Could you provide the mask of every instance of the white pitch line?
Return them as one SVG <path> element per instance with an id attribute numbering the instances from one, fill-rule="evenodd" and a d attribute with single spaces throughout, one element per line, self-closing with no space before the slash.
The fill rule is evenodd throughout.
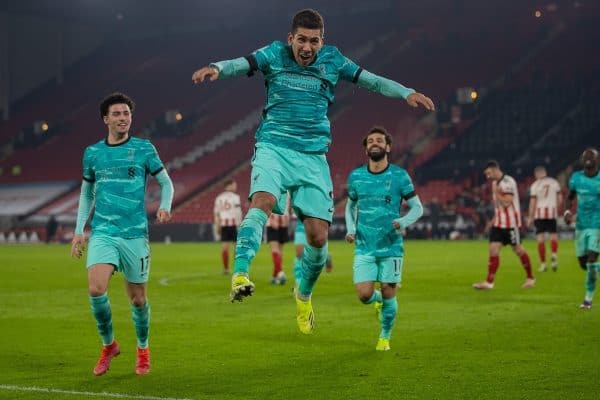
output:
<path id="1" fill-rule="evenodd" d="M 151 396 L 104 392 L 99 392 L 79 391 L 69 390 L 31 386 L 32 387 L 9 385 L 0 385 L 0 390 L 27 392 L 54 393 L 90 396 L 100 396 L 113 398 L 145 400 L 193 400 L 186 398 L 179 398 L 167 397 Z"/>
<path id="2" fill-rule="evenodd" d="M 174 281 L 183 280 L 190 278 L 195 278 L 208 276 L 208 274 L 204 273 L 197 273 L 193 274 L 181 275 L 176 276 L 161 278 L 158 283 L 162 286 L 169 286 L 170 282 Z"/>

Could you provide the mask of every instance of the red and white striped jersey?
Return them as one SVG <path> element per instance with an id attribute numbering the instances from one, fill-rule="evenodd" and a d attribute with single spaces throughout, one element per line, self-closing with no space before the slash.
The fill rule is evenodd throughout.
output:
<path id="1" fill-rule="evenodd" d="M 493 199 L 495 210 L 495 214 L 493 222 L 493 226 L 499 228 L 513 228 L 521 226 L 520 203 L 519 200 L 518 188 L 515 180 L 511 176 L 503 175 L 500 180 L 492 182 L 492 187 Z M 500 202 L 497 196 L 500 194 L 513 194 L 512 202 L 508 207 L 504 207 Z"/>
<path id="2" fill-rule="evenodd" d="M 214 213 L 219 219 L 221 227 L 234 226 L 239 226 L 242 220 L 242 213 L 240 197 L 238 194 L 230 191 L 224 191 L 216 197 L 214 205 Z"/>
<path id="3" fill-rule="evenodd" d="M 288 227 L 290 219 L 290 199 L 289 195 L 288 195 L 284 212 L 282 215 L 273 213 L 271 213 L 266 225 L 268 227 L 277 229 L 283 227 Z"/>
<path id="4" fill-rule="evenodd" d="M 530 188 L 530 196 L 536 198 L 536 206 L 534 214 L 534 219 L 556 219 L 558 215 L 558 197 L 561 191 L 560 185 L 556 179 L 547 176 L 533 182 Z"/>

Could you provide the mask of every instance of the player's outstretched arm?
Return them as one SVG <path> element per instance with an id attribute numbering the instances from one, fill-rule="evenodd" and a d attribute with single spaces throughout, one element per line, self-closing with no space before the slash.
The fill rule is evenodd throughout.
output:
<path id="1" fill-rule="evenodd" d="M 430 111 L 435 111 L 435 106 L 432 100 L 428 97 L 420 93 L 416 92 L 409 95 L 406 100 L 409 105 L 413 107 L 417 107 L 420 105 L 426 109 Z"/>
<path id="2" fill-rule="evenodd" d="M 202 83 L 207 77 L 211 82 L 217 80 L 219 76 L 219 71 L 217 68 L 210 66 L 205 67 L 201 68 L 194 72 L 192 77 L 192 81 L 196 84 Z"/>
<path id="3" fill-rule="evenodd" d="M 248 74 L 251 69 L 250 63 L 246 57 L 242 57 L 230 60 L 225 60 L 213 63 L 194 72 L 191 80 L 196 84 L 204 82 L 207 77 L 210 81 L 214 81 L 220 78 L 225 78 L 238 76 Z"/>
<path id="4" fill-rule="evenodd" d="M 362 70 L 358 78 L 357 83 L 360 86 L 388 97 L 401 98 L 405 99 L 410 106 L 415 107 L 421 106 L 430 111 L 435 110 L 435 106 L 432 100 L 428 97 L 415 91 L 414 89 L 408 88 L 397 82 L 377 75 L 365 70 Z"/>

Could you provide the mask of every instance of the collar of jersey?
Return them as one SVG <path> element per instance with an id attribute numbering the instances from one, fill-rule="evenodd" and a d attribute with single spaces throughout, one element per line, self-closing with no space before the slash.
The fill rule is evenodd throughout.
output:
<path id="1" fill-rule="evenodd" d="M 109 144 L 108 141 L 108 135 L 105 139 L 105 144 L 110 147 L 115 147 L 123 145 L 129 142 L 131 138 L 131 135 L 129 135 L 127 139 L 124 141 L 120 143 L 114 144 Z"/>
<path id="2" fill-rule="evenodd" d="M 388 165 L 382 170 L 378 172 L 375 172 L 371 171 L 368 164 L 367 165 L 366 164 L 367 170 L 370 174 L 376 175 L 381 174 L 387 171 L 390 167 L 391 163 L 389 162 L 388 161 Z"/>

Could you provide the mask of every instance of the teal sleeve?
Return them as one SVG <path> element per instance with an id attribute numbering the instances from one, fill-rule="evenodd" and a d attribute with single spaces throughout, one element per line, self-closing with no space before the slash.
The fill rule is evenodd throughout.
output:
<path id="1" fill-rule="evenodd" d="M 172 182 L 168 174 L 164 168 L 162 171 L 155 175 L 155 179 L 156 179 L 161 189 L 161 201 L 159 207 L 161 209 L 171 212 L 172 200 L 173 200 L 174 190 Z"/>
<path id="2" fill-rule="evenodd" d="M 575 178 L 575 174 L 572 174 L 569 179 L 568 184 L 568 188 L 572 191 L 576 191 L 575 185 L 576 187 Z"/>
<path id="3" fill-rule="evenodd" d="M 225 60 L 209 64 L 210 67 L 218 68 L 219 72 L 219 79 L 233 77 L 242 75 L 247 74 L 250 70 L 250 65 L 248 61 L 245 57 L 242 57 L 231 60 Z"/>
<path id="4" fill-rule="evenodd" d="M 146 167 L 148 171 L 151 175 L 155 175 L 156 173 L 164 168 L 163 164 L 154 145 L 148 142 L 148 146 L 146 156 Z"/>
<path id="5" fill-rule="evenodd" d="M 410 94 L 415 93 L 415 89 L 407 88 L 399 83 L 394 81 L 377 75 L 365 70 L 362 70 L 358 78 L 357 83 L 360 86 L 388 97 L 401 98 L 406 99 Z"/>
<path id="6" fill-rule="evenodd" d="M 94 202 L 94 184 L 85 180 L 84 179 L 81 186 L 81 190 L 76 222 L 75 233 L 77 235 L 83 235 L 84 231 L 85 225 L 89 216 L 92 206 Z"/>
<path id="7" fill-rule="evenodd" d="M 345 218 L 347 233 L 353 235 L 356 233 L 356 202 L 349 198 L 348 198 L 346 203 L 345 212 Z"/>
<path id="8" fill-rule="evenodd" d="M 421 202 L 418 196 L 414 196 L 407 200 L 409 207 L 409 211 L 405 215 L 395 220 L 393 220 L 399 223 L 402 229 L 406 228 L 418 220 L 423 214 L 423 207 Z"/>

